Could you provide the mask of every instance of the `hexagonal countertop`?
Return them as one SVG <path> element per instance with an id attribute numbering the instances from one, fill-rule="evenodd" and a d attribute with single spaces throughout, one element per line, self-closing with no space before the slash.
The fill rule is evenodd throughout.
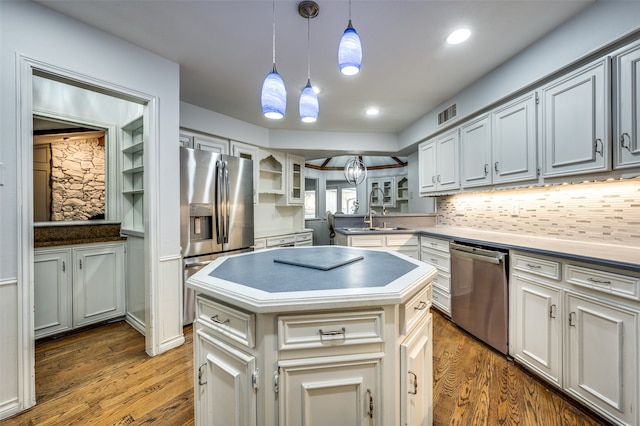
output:
<path id="1" fill-rule="evenodd" d="M 435 277 L 436 268 L 401 254 L 380 250 L 371 250 L 337 246 L 314 246 L 312 247 L 278 248 L 218 258 L 187 280 L 188 287 L 222 301 L 256 313 L 317 309 L 332 309 L 377 306 L 403 303 Z"/>

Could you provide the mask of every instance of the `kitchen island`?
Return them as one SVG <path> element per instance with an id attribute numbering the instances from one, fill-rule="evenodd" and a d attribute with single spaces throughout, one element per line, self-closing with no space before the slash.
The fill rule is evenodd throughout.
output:
<path id="1" fill-rule="evenodd" d="M 436 274 L 436 268 L 403 255 L 384 251 L 327 246 L 272 249 L 220 258 L 190 278 L 186 284 L 197 292 L 194 331 L 194 368 L 196 425 L 349 425 L 430 424 L 432 411 L 431 328 L 431 282 Z"/>

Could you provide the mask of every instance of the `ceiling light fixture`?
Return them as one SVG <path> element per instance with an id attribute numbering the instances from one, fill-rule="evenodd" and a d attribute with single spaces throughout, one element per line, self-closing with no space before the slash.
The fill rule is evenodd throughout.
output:
<path id="1" fill-rule="evenodd" d="M 273 69 L 266 77 L 262 85 L 261 98 L 261 103 L 263 114 L 266 118 L 273 119 L 280 119 L 284 117 L 286 110 L 287 95 L 283 79 L 277 72 L 276 67 L 275 51 L 276 47 L 275 43 L 276 37 L 275 33 L 276 29 L 275 16 L 275 0 L 273 2 L 273 34 L 272 51 Z"/>
<path id="2" fill-rule="evenodd" d="M 450 44 L 456 45 L 464 42 L 470 37 L 471 33 L 469 29 L 464 28 L 453 31 L 447 38 L 446 41 Z"/>
<path id="3" fill-rule="evenodd" d="M 343 34 L 340 41 L 338 51 L 338 62 L 341 73 L 348 76 L 355 75 L 360 72 L 362 57 L 362 51 L 361 42 L 358 34 L 352 25 L 351 16 L 351 0 L 349 0 L 349 18 L 348 25 Z"/>
<path id="4" fill-rule="evenodd" d="M 374 116 L 379 115 L 380 111 L 378 108 L 374 107 L 369 107 L 365 112 L 366 115 L 370 116 Z"/>
<path id="5" fill-rule="evenodd" d="M 308 78 L 306 86 L 303 89 L 299 101 L 299 109 L 300 119 L 306 123 L 311 123 L 317 120 L 319 111 L 319 107 L 317 95 L 310 82 L 310 19 L 314 18 L 318 15 L 319 9 L 318 5 L 312 1 L 304 1 L 298 4 L 298 11 L 301 16 L 307 19 L 308 27 Z"/>

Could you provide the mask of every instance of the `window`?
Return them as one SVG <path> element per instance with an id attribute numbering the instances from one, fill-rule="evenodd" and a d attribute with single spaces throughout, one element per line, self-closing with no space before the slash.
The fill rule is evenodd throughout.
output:
<path id="1" fill-rule="evenodd" d="M 305 178 L 305 188 L 304 211 L 304 219 L 310 219 L 317 218 L 318 206 L 317 188 L 318 186 L 317 179 Z"/>
<path id="2" fill-rule="evenodd" d="M 327 181 L 326 200 L 326 209 L 332 213 L 341 212 L 347 214 L 357 213 L 358 209 L 357 194 L 356 187 L 342 181 Z"/>

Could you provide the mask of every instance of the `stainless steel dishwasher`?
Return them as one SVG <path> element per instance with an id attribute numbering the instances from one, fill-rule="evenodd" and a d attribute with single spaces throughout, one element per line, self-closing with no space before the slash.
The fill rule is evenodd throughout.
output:
<path id="1" fill-rule="evenodd" d="M 508 353 L 508 303 L 507 268 L 508 252 L 496 249 L 453 242 L 450 244 L 451 262 L 451 318 L 454 323 L 476 337 L 504 354 Z"/>

